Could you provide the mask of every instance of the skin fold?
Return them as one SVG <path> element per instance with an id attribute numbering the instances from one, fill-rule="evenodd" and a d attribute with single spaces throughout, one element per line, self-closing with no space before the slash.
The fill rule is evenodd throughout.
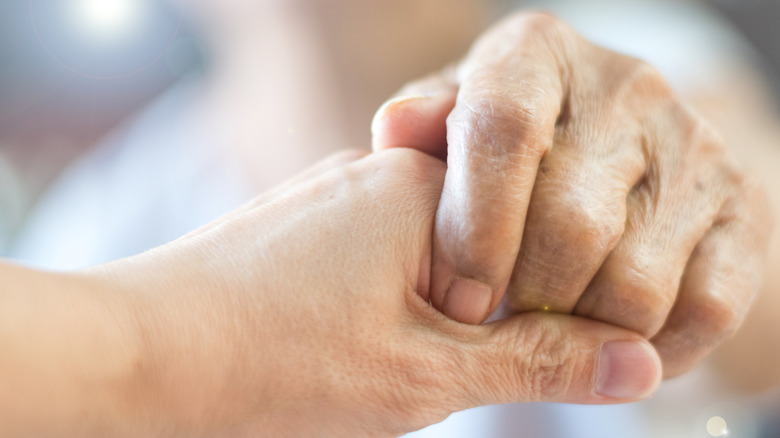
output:
<path id="1" fill-rule="evenodd" d="M 544 313 L 529 313 L 482 326 L 459 324 L 431 308 L 418 294 L 430 277 L 431 231 L 445 173 L 444 163 L 415 150 L 392 150 L 356 160 L 361 153 L 343 153 L 277 190 L 185 237 L 141 255 L 70 274 L 41 273 L 3 264 L 7 284 L 1 299 L 6 330 L 0 331 L 5 353 L 0 363 L 0 381 L 7 390 L 0 399 L 0 422 L 10 435 L 91 436 L 185 435 L 190 436 L 396 436 L 442 420 L 452 412 L 480 405 L 521 401 L 560 401 L 584 403 L 618 403 L 644 398 L 654 391 L 661 377 L 660 361 L 652 346 L 637 333 L 584 318 Z M 25 339 L 14 338 L 13 331 L 31 331 Z M 35 317 L 10 317 L 23 314 L 28 308 Z"/>
<path id="2" fill-rule="evenodd" d="M 653 66 L 590 44 L 552 15 L 523 12 L 509 17 L 486 32 L 458 65 L 409 84 L 379 110 L 373 122 L 374 148 L 412 147 L 447 159 L 448 167 L 434 235 L 431 290 L 422 296 L 450 317 L 468 323 L 480 323 L 497 308 L 505 294 L 515 312 L 542 310 L 579 315 L 634 330 L 651 339 L 663 359 L 665 377 L 677 376 L 689 370 L 739 327 L 761 283 L 771 222 L 768 204 L 760 179 L 739 167 L 719 134 L 673 92 Z"/>
<path id="3" fill-rule="evenodd" d="M 675 95 L 649 65 L 589 44 L 553 16 L 521 12 L 489 29 L 460 63 L 407 86 L 378 112 L 373 124 L 375 155 L 349 152 L 335 156 L 220 219 L 173 242 L 134 257 L 71 273 L 41 272 L 0 262 L 4 283 L 0 295 L 0 423 L 8 436 L 396 436 L 438 422 L 453 412 L 480 405 L 515 402 L 623 403 L 648 397 L 663 377 L 685 372 L 738 328 L 759 285 L 770 226 L 767 202 L 756 178 L 737 167 L 719 135 Z M 505 296 L 516 315 L 478 326 Z"/>

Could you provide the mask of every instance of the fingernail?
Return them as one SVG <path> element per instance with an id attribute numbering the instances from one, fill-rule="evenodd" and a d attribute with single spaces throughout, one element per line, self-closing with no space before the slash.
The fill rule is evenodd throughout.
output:
<path id="1" fill-rule="evenodd" d="M 600 351 L 597 375 L 596 393 L 604 397 L 625 400 L 633 400 L 646 398 L 654 392 L 660 382 L 661 376 L 661 366 L 657 355 L 649 344 L 641 342 L 618 341 L 603 344 Z"/>
<path id="2" fill-rule="evenodd" d="M 457 321 L 470 324 L 478 324 L 482 322 L 487 315 L 492 298 L 492 289 L 487 285 L 477 281 L 468 279 L 456 278 L 452 283 L 445 297 L 442 310 L 444 314 Z"/>
<path id="3" fill-rule="evenodd" d="M 418 101 L 423 102 L 429 97 L 425 95 L 400 95 L 402 96 L 397 96 L 383 103 L 374 115 L 371 126 L 373 131 L 375 131 L 377 123 L 389 113 L 391 108 L 400 105 L 407 103 L 405 102 Z"/>
<path id="4" fill-rule="evenodd" d="M 447 97 L 451 97 L 452 93 L 445 90 L 435 89 L 437 90 L 426 90 L 420 94 L 400 95 L 393 98 L 382 104 L 375 114 L 371 124 L 372 133 L 376 133 L 379 127 L 380 121 L 388 115 L 391 111 L 409 103 L 414 102 L 419 111 L 425 111 L 431 108 L 436 108 L 440 103 L 440 99 Z"/>

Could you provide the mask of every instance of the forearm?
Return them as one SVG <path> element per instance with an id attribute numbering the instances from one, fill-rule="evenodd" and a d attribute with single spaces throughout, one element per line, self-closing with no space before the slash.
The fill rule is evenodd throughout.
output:
<path id="1" fill-rule="evenodd" d="M 122 306 L 122 300 L 107 291 L 97 291 L 84 276 L 41 272 L 0 262 L 0 276 L 4 280 L 0 294 L 0 388 L 0 423 L 4 436 L 51 436 L 98 435 L 110 429 L 114 434 L 118 425 L 132 427 L 132 408 L 129 404 L 130 383 L 134 377 L 140 353 L 139 344 L 129 313 Z"/>
<path id="2" fill-rule="evenodd" d="M 73 274 L 48 274 L 2 265 L 0 271 L 6 286 L 0 293 L 0 351 L 10 353 L 0 359 L 0 428 L 6 436 L 259 436 L 288 437 L 395 436 L 433 424 L 456 410 L 501 402 L 560 401 L 584 403 L 620 403 L 649 396 L 661 378 L 660 357 L 640 334 L 583 318 L 532 312 L 485 325 L 468 326 L 449 320 L 430 307 L 415 290 L 430 277 L 431 231 L 444 177 L 444 164 L 420 152 L 402 149 L 375 154 L 299 183 L 280 199 L 224 217 L 210 227 L 142 255 Z M 8 394 L 25 394 L 21 401 Z"/>
<path id="3" fill-rule="evenodd" d="M 274 358 L 266 356 L 267 351 L 245 348 L 248 341 L 240 326 L 264 319 L 262 312 L 246 314 L 247 305 L 235 301 L 233 294 L 239 284 L 208 284 L 215 275 L 187 271 L 188 265 L 208 265 L 209 250 L 192 250 L 178 269 L 170 268 L 181 254 L 181 246 L 174 243 L 145 254 L 76 273 L 41 272 L 0 261 L 0 278 L 4 279 L 0 295 L 0 435 L 5 436 L 154 436 L 174 433 L 189 436 L 209 436 L 219 431 L 235 436 L 250 428 L 267 431 L 275 426 L 266 422 L 278 378 L 269 378 Z M 247 391 L 247 382 L 268 382 L 252 391 Z M 254 419 L 233 426 L 233 417 Z"/>
<path id="4" fill-rule="evenodd" d="M 273 404 L 275 391 L 271 387 L 278 379 L 270 371 L 274 357 L 267 357 L 267 351 L 247 348 L 248 336 L 245 331 L 247 322 L 268 320 L 261 310 L 250 314 L 244 310 L 252 305 L 237 301 L 234 292 L 240 285 L 218 280 L 223 272 L 210 272 L 212 257 L 220 257 L 207 245 L 190 245 L 188 241 L 201 240 L 185 238 L 138 256 L 90 269 L 87 273 L 94 288 L 116 294 L 123 310 L 130 316 L 129 330 L 138 342 L 133 368 L 127 376 L 124 391 L 120 394 L 124 411 L 120 412 L 121 418 L 133 418 L 133 435 L 154 436 L 172 434 L 187 436 L 213 436 L 229 431 L 228 436 L 241 436 L 246 427 L 261 425 L 260 430 L 268 430 L 272 426 L 266 422 L 269 400 Z M 248 382 L 272 382 L 254 391 L 248 391 Z M 252 417 L 252 422 L 235 423 L 235 418 Z"/>

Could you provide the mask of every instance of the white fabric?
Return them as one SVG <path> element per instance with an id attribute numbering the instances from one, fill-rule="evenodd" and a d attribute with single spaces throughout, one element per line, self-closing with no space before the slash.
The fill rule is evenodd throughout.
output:
<path id="1" fill-rule="evenodd" d="M 13 258 L 40 267 L 55 269 L 79 268 L 139 253 L 172 240 L 230 210 L 252 197 L 225 154 L 221 154 L 198 126 L 186 126 L 186 118 L 180 116 L 188 107 L 191 84 L 184 84 L 173 89 L 126 127 L 77 161 L 54 183 L 34 209 L 9 254 Z"/>

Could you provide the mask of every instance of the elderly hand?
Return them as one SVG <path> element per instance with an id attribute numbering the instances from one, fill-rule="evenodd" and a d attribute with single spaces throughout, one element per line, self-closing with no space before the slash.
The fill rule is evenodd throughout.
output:
<path id="1" fill-rule="evenodd" d="M 506 290 L 510 304 L 518 311 L 546 310 L 583 316 L 627 328 L 649 337 L 662 357 L 666 377 L 686 372 L 739 326 L 757 289 L 770 225 L 763 195 L 754 179 L 735 167 L 713 129 L 681 103 L 657 71 L 645 63 L 590 44 L 553 16 L 537 13 L 521 13 L 508 18 L 484 34 L 458 66 L 410 84 L 378 111 L 373 124 L 374 148 L 412 147 L 447 160 L 448 169 L 435 223 L 431 288 L 422 295 L 447 315 L 462 322 L 480 323 L 498 306 Z"/>
<path id="2" fill-rule="evenodd" d="M 395 436 L 438 422 L 454 411 L 485 404 L 537 400 L 584 403 L 619 403 L 647 397 L 661 381 L 660 361 L 652 346 L 637 333 L 585 318 L 534 312 L 479 326 L 459 324 L 430 307 L 415 291 L 428 288 L 433 221 L 444 178 L 444 163 L 414 150 L 395 150 L 360 159 L 353 154 L 342 155 L 287 186 L 183 238 L 146 253 L 75 274 L 37 273 L 0 264 L 5 287 L 0 295 L 0 343 L 5 347 L 0 362 L 0 426 L 10 436 L 253 436 L 296 437 Z"/>

